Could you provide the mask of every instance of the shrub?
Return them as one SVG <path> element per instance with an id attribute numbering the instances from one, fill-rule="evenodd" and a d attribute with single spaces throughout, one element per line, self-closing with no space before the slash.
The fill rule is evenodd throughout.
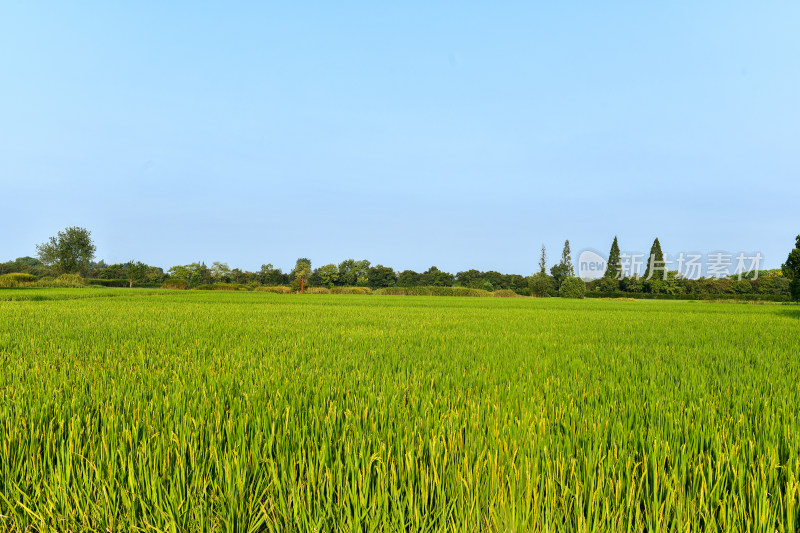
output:
<path id="1" fill-rule="evenodd" d="M 495 291 L 494 290 L 493 296 L 496 297 L 519 297 L 519 296 L 515 291 L 508 289 L 503 289 Z"/>
<path id="2" fill-rule="evenodd" d="M 329 290 L 331 294 L 372 294 L 373 291 L 368 287 L 335 287 Z"/>
<path id="3" fill-rule="evenodd" d="M 77 274 L 63 274 L 56 278 L 42 278 L 37 282 L 37 286 L 41 287 L 56 288 L 81 288 L 86 286 L 86 280 Z"/>
<path id="4" fill-rule="evenodd" d="M 585 283 L 582 279 L 575 277 L 568 277 L 563 280 L 559 293 L 562 298 L 575 298 L 580 299 L 584 298 L 586 291 Z"/>
<path id="5" fill-rule="evenodd" d="M 418 287 L 392 287 L 375 290 L 373 294 L 388 295 L 434 296 L 456 296 L 479 297 L 485 297 L 492 296 L 491 292 L 485 290 L 465 287 L 443 287 L 422 286 Z"/>
<path id="6" fill-rule="evenodd" d="M 259 286 L 254 289 L 254 291 L 259 292 L 266 292 L 280 294 L 289 294 L 294 292 L 291 287 L 285 286 Z"/>
<path id="7" fill-rule="evenodd" d="M 168 279 L 162 284 L 162 288 L 167 289 L 180 290 L 184 290 L 188 289 L 188 282 L 185 280 L 177 278 L 172 279 Z"/>
<path id="8" fill-rule="evenodd" d="M 614 292 L 619 290 L 620 284 L 618 279 L 614 278 L 603 277 L 599 280 L 598 287 L 599 292 Z"/>
<path id="9" fill-rule="evenodd" d="M 22 284 L 36 283 L 36 276 L 26 273 L 10 273 L 8 274 L 0 275 L 0 287 L 16 287 Z"/>
<path id="10" fill-rule="evenodd" d="M 129 283 L 127 279 L 105 279 L 93 278 L 85 280 L 89 285 L 94 285 L 106 287 L 128 287 Z"/>
<path id="11" fill-rule="evenodd" d="M 195 287 L 195 290 L 222 290 L 229 291 L 248 290 L 246 286 L 240 284 L 234 283 L 227 283 L 219 282 L 212 284 L 205 284 Z"/>
<path id="12" fill-rule="evenodd" d="M 555 279 L 545 273 L 537 273 L 530 278 L 529 282 L 530 294 L 533 296 L 544 297 L 556 295 L 557 283 Z"/>
<path id="13" fill-rule="evenodd" d="M 331 291 L 327 288 L 323 287 L 310 287 L 305 289 L 305 293 L 310 294 L 329 294 L 330 292 Z"/>

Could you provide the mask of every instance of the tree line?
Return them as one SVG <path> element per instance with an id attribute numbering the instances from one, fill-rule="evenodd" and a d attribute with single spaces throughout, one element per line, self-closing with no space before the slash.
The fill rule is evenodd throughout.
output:
<path id="1" fill-rule="evenodd" d="M 471 269 L 452 274 L 433 266 L 422 272 L 407 270 L 398 271 L 380 264 L 374 265 L 368 260 L 347 259 L 337 264 L 331 263 L 314 268 L 309 258 L 298 258 L 292 271 L 287 272 L 266 263 L 256 272 L 229 267 L 228 263 L 214 262 L 209 266 L 202 262 L 173 266 L 167 270 L 137 261 L 108 265 L 102 261 L 94 261 L 96 250 L 89 230 L 71 226 L 37 247 L 37 257 L 23 257 L 0 264 L 0 275 L 13 273 L 26 274 L 44 282 L 65 275 L 80 275 L 90 283 L 109 286 L 156 287 L 169 281 L 193 288 L 227 284 L 246 286 L 287 286 L 298 292 L 308 287 L 366 287 L 373 289 L 396 287 L 463 287 L 488 291 L 512 291 L 518 295 L 584 297 L 613 296 L 660 297 L 753 297 L 769 299 L 793 298 L 800 299 L 800 236 L 781 269 L 761 271 L 757 277 L 751 274 L 712 278 L 688 279 L 676 271 L 667 269 L 659 240 L 655 238 L 644 274 L 626 273 L 623 267 L 618 239 L 614 238 L 608 256 L 607 268 L 601 278 L 586 282 L 576 277 L 569 240 L 565 242 L 559 261 L 548 269 L 547 250 L 542 246 L 537 271 L 531 275 L 511 274 Z"/>

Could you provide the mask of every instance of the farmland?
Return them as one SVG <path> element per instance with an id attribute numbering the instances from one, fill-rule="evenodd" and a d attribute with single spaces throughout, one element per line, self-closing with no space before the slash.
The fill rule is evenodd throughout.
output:
<path id="1" fill-rule="evenodd" d="M 312 295 L 107 289 L 7 290 L 0 291 L 0 529 L 15 531 L 630 531 L 797 531 L 800 526 L 800 309 L 795 306 L 688 302 Z"/>

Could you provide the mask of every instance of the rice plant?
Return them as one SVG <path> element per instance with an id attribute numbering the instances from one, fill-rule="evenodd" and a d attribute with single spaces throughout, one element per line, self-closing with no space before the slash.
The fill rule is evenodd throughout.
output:
<path id="1" fill-rule="evenodd" d="M 791 306 L 634 301 L 568 301 L 563 299 L 386 297 L 367 295 L 280 295 L 267 292 L 7 289 L 0 294 L 0 531 L 366 531 L 513 531 L 797 531 L 800 524 L 800 357 L 800 313 Z"/>

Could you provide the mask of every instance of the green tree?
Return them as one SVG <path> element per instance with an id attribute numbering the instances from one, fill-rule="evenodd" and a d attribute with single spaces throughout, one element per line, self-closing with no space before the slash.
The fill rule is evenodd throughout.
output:
<path id="1" fill-rule="evenodd" d="M 656 271 L 661 271 L 662 275 L 661 279 L 666 279 L 667 273 L 663 253 L 661 249 L 660 243 L 657 237 L 652 244 L 644 277 L 645 280 L 649 280 L 654 276 Z"/>
<path id="2" fill-rule="evenodd" d="M 420 284 L 427 286 L 451 286 L 455 283 L 455 278 L 452 274 L 439 270 L 436 266 L 432 266 L 420 275 Z"/>
<path id="3" fill-rule="evenodd" d="M 456 273 L 456 279 L 459 285 L 464 287 L 481 288 L 483 282 L 482 279 L 482 273 L 474 268 L 469 270 Z M 398 286 L 400 284 L 398 278 Z M 400 276 L 404 275 L 401 272 Z"/>
<path id="4" fill-rule="evenodd" d="M 369 260 L 363 259 L 364 260 L 355 261 L 352 272 L 354 273 L 355 278 L 357 286 L 364 286 L 364 287 L 368 285 L 368 272 L 371 264 Z"/>
<path id="5" fill-rule="evenodd" d="M 347 259 L 338 264 L 339 284 L 346 286 L 355 286 L 357 277 L 354 272 L 354 269 L 356 261 L 353 259 Z"/>
<path id="6" fill-rule="evenodd" d="M 197 262 L 187 265 L 178 265 L 171 267 L 168 271 L 170 278 L 181 279 L 187 282 L 189 287 L 193 287 L 210 282 L 211 280 L 210 270 L 206 267 L 204 263 L 195 263 Z"/>
<path id="7" fill-rule="evenodd" d="M 559 290 L 563 282 L 567 277 L 574 276 L 574 271 L 571 259 L 570 245 L 569 240 L 566 240 L 564 246 L 560 263 L 551 267 L 551 274 L 556 281 Z"/>
<path id="8" fill-rule="evenodd" d="M 413 270 L 404 270 L 398 274 L 396 284 L 400 287 L 412 287 L 421 285 L 421 275 Z"/>
<path id="9" fill-rule="evenodd" d="M 223 282 L 228 283 L 231 281 L 232 271 L 228 264 L 217 261 L 212 263 L 210 270 L 212 278 L 216 282 Z"/>
<path id="10" fill-rule="evenodd" d="M 574 276 L 574 271 L 571 259 L 571 255 L 570 246 L 569 240 L 566 240 L 563 248 L 562 253 L 560 264 L 566 267 L 566 271 L 568 276 Z"/>
<path id="11" fill-rule="evenodd" d="M 134 283 L 146 280 L 150 267 L 142 262 L 132 260 L 125 264 L 125 276 L 128 280 L 129 284 L 129 289 L 133 287 Z"/>
<path id="12" fill-rule="evenodd" d="M 261 268 L 256 275 L 256 279 L 263 285 L 270 286 L 288 284 L 287 278 L 280 268 L 274 268 L 272 264 L 261 265 Z"/>
<path id="13" fill-rule="evenodd" d="M 620 250 L 617 237 L 615 236 L 611 246 L 608 258 L 607 266 L 604 277 L 619 280 L 623 277 L 621 261 L 620 260 Z"/>
<path id="14" fill-rule="evenodd" d="M 377 265 L 369 268 L 367 275 L 369 287 L 375 289 L 394 286 L 397 280 L 396 275 L 392 268 L 381 265 Z"/>
<path id="15" fill-rule="evenodd" d="M 546 248 L 544 244 L 542 244 L 540 259 L 538 264 L 539 266 L 539 274 L 545 274 L 546 276 Z"/>
<path id="16" fill-rule="evenodd" d="M 318 269 L 318 274 L 320 278 L 321 283 L 331 289 L 339 278 L 339 270 L 336 264 L 329 264 L 328 265 L 324 265 Z"/>
<path id="17" fill-rule="evenodd" d="M 600 292 L 608 293 L 612 293 L 618 291 L 620 287 L 620 281 L 613 277 L 603 276 L 605 277 L 601 278 L 597 286 Z"/>
<path id="18" fill-rule="evenodd" d="M 311 275 L 311 263 L 310 259 L 304 258 L 299 258 L 296 262 L 296 264 L 291 274 L 292 282 L 292 287 L 296 290 L 303 290 L 304 287 Z"/>
<path id="19" fill-rule="evenodd" d="M 790 279 L 790 291 L 791 295 L 794 300 L 800 300 L 800 234 L 796 238 L 796 243 L 795 248 L 790 252 L 786 261 L 782 266 L 782 271 L 785 277 Z"/>
<path id="20" fill-rule="evenodd" d="M 96 248 L 91 238 L 91 233 L 84 228 L 76 227 L 68 227 L 62 232 L 58 232 L 57 236 L 50 238 L 48 242 L 36 246 L 39 259 L 46 265 L 51 267 L 58 273 L 84 273 L 88 271 L 95 254 Z"/>
<path id="21" fill-rule="evenodd" d="M 371 263 L 367 260 L 360 260 L 348 259 L 338 264 L 339 276 L 339 285 L 350 286 L 365 286 L 367 283 L 367 272 Z"/>
<path id="22" fill-rule="evenodd" d="M 586 285 L 582 279 L 572 276 L 568 276 L 563 281 L 559 290 L 559 296 L 566 298 L 576 298 L 580 299 L 585 297 Z"/>
<path id="23" fill-rule="evenodd" d="M 561 263 L 552 266 L 550 270 L 552 278 L 554 279 L 556 283 L 557 289 L 560 289 L 562 283 L 565 278 L 569 276 L 569 267 Z"/>
<path id="24" fill-rule="evenodd" d="M 545 272 L 538 272 L 531 277 L 529 284 L 530 292 L 532 296 L 543 297 L 549 296 L 557 290 L 557 284 L 556 280 Z"/>
<path id="25" fill-rule="evenodd" d="M 39 260 L 35 258 L 28 256 L 20 257 L 16 258 L 14 262 L 21 265 L 27 265 L 32 267 L 41 266 L 43 263 Z"/>

